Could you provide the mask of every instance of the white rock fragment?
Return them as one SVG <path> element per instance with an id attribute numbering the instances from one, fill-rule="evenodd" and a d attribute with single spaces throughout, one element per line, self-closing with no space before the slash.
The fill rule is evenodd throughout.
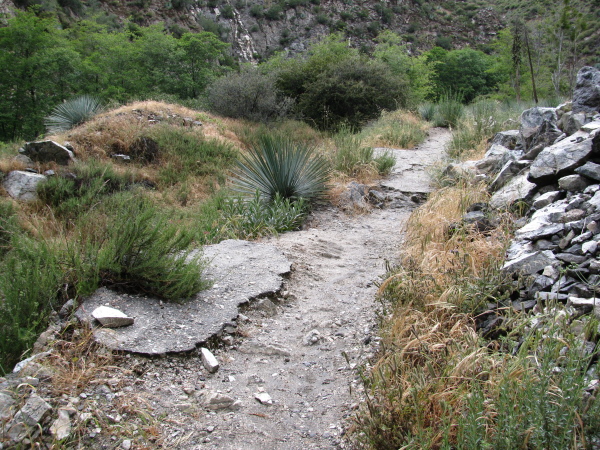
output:
<path id="1" fill-rule="evenodd" d="M 50 428 L 50 432 L 55 439 L 60 441 L 67 438 L 71 432 L 71 424 L 69 411 L 63 409 L 59 409 L 58 413 L 58 417 L 53 423 Z"/>
<path id="2" fill-rule="evenodd" d="M 201 350 L 201 356 L 203 365 L 207 369 L 209 373 L 215 373 L 219 368 L 219 364 L 217 360 L 213 354 L 206 348 L 202 347 Z"/>
<path id="3" fill-rule="evenodd" d="M 104 327 L 114 328 L 126 326 L 130 325 L 134 323 L 134 318 L 128 316 L 119 310 L 110 307 L 104 306 L 99 306 L 92 312 L 92 316 L 101 323 Z"/>
<path id="4" fill-rule="evenodd" d="M 268 393 L 264 392 L 259 392 L 254 394 L 254 398 L 260 402 L 262 404 L 269 405 L 273 403 L 271 397 Z"/>
<path id="5" fill-rule="evenodd" d="M 582 250 L 583 254 L 589 253 L 592 254 L 596 253 L 596 252 L 598 248 L 598 242 L 594 241 L 589 241 L 582 244 Z"/>
<path id="6" fill-rule="evenodd" d="M 217 392 L 209 392 L 205 398 L 204 403 L 207 408 L 213 410 L 223 410 L 221 409 L 236 410 L 241 407 L 241 402 L 238 400 L 236 400 L 230 396 Z"/>

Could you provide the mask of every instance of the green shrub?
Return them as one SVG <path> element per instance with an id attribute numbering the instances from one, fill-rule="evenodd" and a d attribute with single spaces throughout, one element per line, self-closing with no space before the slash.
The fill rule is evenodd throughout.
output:
<path id="1" fill-rule="evenodd" d="M 386 149 L 383 153 L 373 159 L 378 173 L 381 175 L 386 175 L 390 173 L 396 163 L 396 159 L 392 152 Z"/>
<path id="2" fill-rule="evenodd" d="M 226 19 L 233 19 L 234 17 L 233 7 L 231 5 L 227 4 L 223 6 L 221 10 L 222 17 Z"/>
<path id="3" fill-rule="evenodd" d="M 334 142 L 336 149 L 333 158 L 333 165 L 334 169 L 351 176 L 356 175 L 362 169 L 372 164 L 373 160 L 373 148 L 369 146 L 365 146 L 360 135 L 354 133 L 351 128 L 344 126 L 334 136 Z"/>
<path id="4" fill-rule="evenodd" d="M 326 192 L 330 169 L 327 159 L 315 153 L 315 148 L 303 143 L 298 143 L 284 137 L 267 135 L 260 138 L 259 142 L 249 150 L 248 155 L 243 155 L 234 172 L 233 186 L 234 190 L 248 196 L 253 196 L 257 190 L 264 199 L 272 201 L 278 196 L 284 199 L 297 200 L 301 198 L 309 200 L 321 198 Z"/>
<path id="5" fill-rule="evenodd" d="M 266 122 L 275 120 L 284 117 L 290 110 L 294 101 L 283 95 L 276 85 L 276 76 L 272 74 L 263 74 L 255 68 L 248 68 L 238 73 L 232 73 L 215 81 L 208 89 L 208 100 L 212 110 L 221 115 L 234 118 L 242 118 L 254 121 Z"/>
<path id="6" fill-rule="evenodd" d="M 281 14 L 282 16 L 283 11 L 282 7 L 278 4 L 276 4 L 267 9 L 264 13 L 265 18 L 271 21 L 276 21 L 281 19 Z"/>
<path id="7" fill-rule="evenodd" d="M 182 230 L 174 224 L 170 223 L 168 214 L 154 206 L 147 200 L 139 196 L 126 195 L 116 197 L 103 208 L 110 213 L 110 218 L 105 228 L 100 230 L 100 236 L 95 236 L 95 241 L 100 243 L 95 264 L 89 268 L 99 280 L 101 285 L 130 292 L 147 294 L 178 302 L 185 301 L 211 284 L 201 277 L 205 266 L 200 253 L 194 253 L 191 248 L 193 233 L 187 230 Z"/>
<path id="8" fill-rule="evenodd" d="M 318 127 L 323 129 L 334 130 L 344 123 L 354 128 L 358 128 L 368 121 L 377 118 L 384 109 L 393 110 L 406 104 L 407 86 L 403 79 L 393 74 L 387 65 L 378 61 L 368 62 L 358 56 L 338 62 L 333 62 L 330 67 L 317 75 L 314 81 L 306 85 L 306 90 L 298 99 L 298 110 L 306 120 L 310 120 Z"/>
<path id="9" fill-rule="evenodd" d="M 250 9 L 250 14 L 251 16 L 256 18 L 260 18 L 263 16 L 264 12 L 264 7 L 261 5 L 257 4 L 253 4 Z"/>
<path id="10" fill-rule="evenodd" d="M 12 248 L 11 240 L 14 235 L 19 232 L 19 225 L 16 216 L 16 212 L 11 202 L 0 199 L 0 258 Z"/>
<path id="11" fill-rule="evenodd" d="M 461 96 L 454 93 L 445 93 L 436 106 L 436 113 L 434 117 L 434 122 L 436 126 L 447 127 L 456 127 L 459 121 L 464 116 L 464 106 L 461 101 Z"/>
<path id="12" fill-rule="evenodd" d="M 187 129 L 164 126 L 159 126 L 153 129 L 152 137 L 158 142 L 163 160 L 159 167 L 159 184 L 166 186 L 172 186 L 185 183 L 191 177 L 205 177 L 209 179 L 215 179 L 219 183 L 224 183 L 226 179 L 226 174 L 237 155 L 237 150 L 230 144 L 222 142 L 216 139 L 207 139 L 200 133 Z"/>
<path id="13" fill-rule="evenodd" d="M 128 172 L 123 174 L 116 172 L 112 165 L 91 160 L 86 163 L 77 163 L 72 170 L 76 177 L 57 176 L 51 177 L 45 182 L 38 185 L 37 192 L 41 201 L 52 208 L 55 215 L 64 219 L 72 219 L 84 213 L 104 196 L 128 189 L 135 181 L 134 175 Z"/>
<path id="14" fill-rule="evenodd" d="M 422 104 L 418 106 L 418 111 L 423 120 L 425 120 L 432 123 L 435 117 L 436 109 L 436 105 L 430 102 L 427 102 Z"/>
<path id="15" fill-rule="evenodd" d="M 230 198 L 223 203 L 222 212 L 225 222 L 224 226 L 228 233 L 238 238 L 252 239 L 267 235 L 277 234 L 298 229 L 305 219 L 308 212 L 308 203 L 302 198 L 296 201 L 289 199 L 284 199 L 278 194 L 270 201 L 265 201 L 258 192 L 251 200 L 240 198 Z"/>
<path id="16" fill-rule="evenodd" d="M 48 317 L 51 311 L 60 305 L 61 282 L 64 275 L 61 269 L 57 252 L 46 241 L 36 241 L 24 235 L 13 235 L 11 250 L 7 253 L 0 266 L 0 329 L 0 373 L 7 373 L 33 344 L 39 335 L 47 326 Z"/>
<path id="17" fill-rule="evenodd" d="M 49 133 L 57 133 L 66 131 L 92 118 L 102 110 L 102 106 L 100 100 L 96 98 L 86 95 L 84 95 L 67 101 L 55 107 L 52 111 L 50 115 L 45 118 L 44 124 Z"/>

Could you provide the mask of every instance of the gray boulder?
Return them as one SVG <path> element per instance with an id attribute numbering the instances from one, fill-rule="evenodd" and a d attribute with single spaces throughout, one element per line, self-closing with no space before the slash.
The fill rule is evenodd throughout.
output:
<path id="1" fill-rule="evenodd" d="M 535 133 L 532 135 L 526 148 L 526 152 L 523 156 L 523 159 L 532 160 L 545 148 L 553 144 L 563 134 L 556 124 L 545 119 L 542 124 L 537 128 Z"/>
<path id="2" fill-rule="evenodd" d="M 589 121 L 584 113 L 581 112 L 579 113 L 568 112 L 563 114 L 558 124 L 558 127 L 569 136 L 573 134 L 578 131 L 584 125 Z"/>
<path id="3" fill-rule="evenodd" d="M 516 161 L 512 160 L 505 163 L 505 164 L 500 170 L 495 178 L 489 187 L 489 192 L 496 192 L 505 185 L 517 174 L 529 166 L 531 162 L 522 160 Z"/>
<path id="4" fill-rule="evenodd" d="M 523 146 L 526 151 L 531 148 L 532 141 L 537 135 L 542 124 L 546 121 L 552 125 L 556 125 L 558 118 L 555 108 L 543 107 L 536 107 L 523 111 L 521 118 L 520 136 Z"/>
<path id="5" fill-rule="evenodd" d="M 575 174 L 576 175 L 568 175 L 559 179 L 558 182 L 560 189 L 565 190 L 569 192 L 577 192 L 582 191 L 592 183 L 583 176 Z"/>
<path id="6" fill-rule="evenodd" d="M 587 132 L 579 131 L 570 137 L 542 150 L 533 162 L 530 169 L 529 180 L 539 185 L 549 184 L 556 181 L 563 176 L 573 174 L 575 169 L 585 164 L 592 155 L 599 152 L 600 148 L 600 135 L 598 134 L 592 138 Z"/>
<path id="7" fill-rule="evenodd" d="M 37 200 L 37 186 L 47 178 L 43 175 L 24 171 L 11 171 L 4 180 L 3 185 L 9 195 L 14 198 L 21 201 L 28 202 Z"/>
<path id="8" fill-rule="evenodd" d="M 588 112 L 592 113 L 600 111 L 600 70 L 589 66 L 585 66 L 578 71 L 576 85 L 573 96 L 573 112 Z"/>
<path id="9" fill-rule="evenodd" d="M 55 162 L 61 165 L 68 165 L 74 158 L 73 152 L 65 147 L 53 141 L 48 140 L 46 141 L 28 142 L 19 151 L 30 158 L 34 161 L 43 163 L 46 162 Z"/>
<path id="10" fill-rule="evenodd" d="M 513 151 L 517 146 L 519 139 L 520 134 L 519 130 L 509 130 L 507 131 L 503 131 L 496 133 L 490 142 L 492 145 L 496 144 L 507 148 Z"/>
<path id="11" fill-rule="evenodd" d="M 540 252 L 528 253 L 519 257 L 519 258 L 506 262 L 502 269 L 506 273 L 519 273 L 527 275 L 532 275 L 541 272 L 548 266 L 558 265 L 558 262 L 554 255 L 551 251 L 542 251 Z"/>
<path id="12" fill-rule="evenodd" d="M 576 173 L 596 181 L 600 181 L 600 164 L 589 161 L 580 167 L 575 170 Z"/>
<path id="13" fill-rule="evenodd" d="M 525 170 L 521 174 L 514 177 L 504 186 L 495 193 L 490 200 L 490 207 L 497 209 L 504 209 L 508 208 L 515 203 L 522 201 L 527 203 L 531 201 L 536 192 L 537 188 L 535 184 L 528 181 L 528 177 L 529 171 Z"/>

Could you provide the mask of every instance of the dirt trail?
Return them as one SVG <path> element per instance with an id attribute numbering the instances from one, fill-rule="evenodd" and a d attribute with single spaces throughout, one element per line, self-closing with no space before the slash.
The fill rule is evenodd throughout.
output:
<path id="1" fill-rule="evenodd" d="M 350 216 L 332 207 L 315 213 L 308 229 L 269 239 L 270 243 L 281 249 L 293 263 L 293 270 L 285 285 L 281 300 L 258 302 L 247 310 L 238 322 L 241 334 L 228 346 L 214 351 L 222 367 L 212 376 L 201 367 L 199 358 L 171 356 L 152 360 L 131 356 L 131 366 L 140 365 L 143 373 L 135 386 L 124 388 L 131 394 L 141 395 L 157 414 L 166 413 L 167 419 L 162 424 L 167 448 L 201 449 L 206 448 L 251 450 L 286 449 L 329 449 L 350 447 L 342 437 L 361 398 L 361 385 L 355 369 L 357 365 L 364 364 L 377 349 L 375 295 L 377 288 L 374 284 L 385 271 L 385 261 L 397 259 L 402 239 L 401 230 L 411 210 L 410 194 L 429 192 L 426 167 L 442 157 L 450 132 L 433 128 L 427 141 L 416 150 L 394 150 L 398 162 L 391 175 L 382 185 L 392 200 L 385 209 L 375 209 L 369 214 Z M 197 401 L 209 392 L 219 392 L 238 401 L 233 410 L 206 411 Z M 255 394 L 268 394 L 272 403 L 263 404 L 255 398 Z"/>

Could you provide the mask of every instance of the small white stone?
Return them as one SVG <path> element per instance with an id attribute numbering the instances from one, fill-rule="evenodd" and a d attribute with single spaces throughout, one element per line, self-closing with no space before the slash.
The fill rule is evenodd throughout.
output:
<path id="1" fill-rule="evenodd" d="M 598 247 L 598 242 L 594 241 L 589 241 L 582 244 L 582 251 L 584 254 L 588 253 L 593 254 L 597 251 Z"/>
<path id="2" fill-rule="evenodd" d="M 119 310 L 117 309 L 106 306 L 97 307 L 92 313 L 92 316 L 101 323 L 105 327 L 115 328 L 130 325 L 134 323 L 134 319 L 128 316 Z"/>
<path id="3" fill-rule="evenodd" d="M 270 395 L 268 393 L 264 392 L 258 392 L 254 394 L 254 398 L 260 402 L 261 404 L 265 404 L 269 405 L 272 404 L 272 399 Z"/>
<path id="4" fill-rule="evenodd" d="M 202 362 L 205 368 L 211 373 L 215 373 L 219 368 L 219 364 L 217 360 L 213 354 L 206 348 L 202 347 L 201 350 L 201 354 Z"/>

